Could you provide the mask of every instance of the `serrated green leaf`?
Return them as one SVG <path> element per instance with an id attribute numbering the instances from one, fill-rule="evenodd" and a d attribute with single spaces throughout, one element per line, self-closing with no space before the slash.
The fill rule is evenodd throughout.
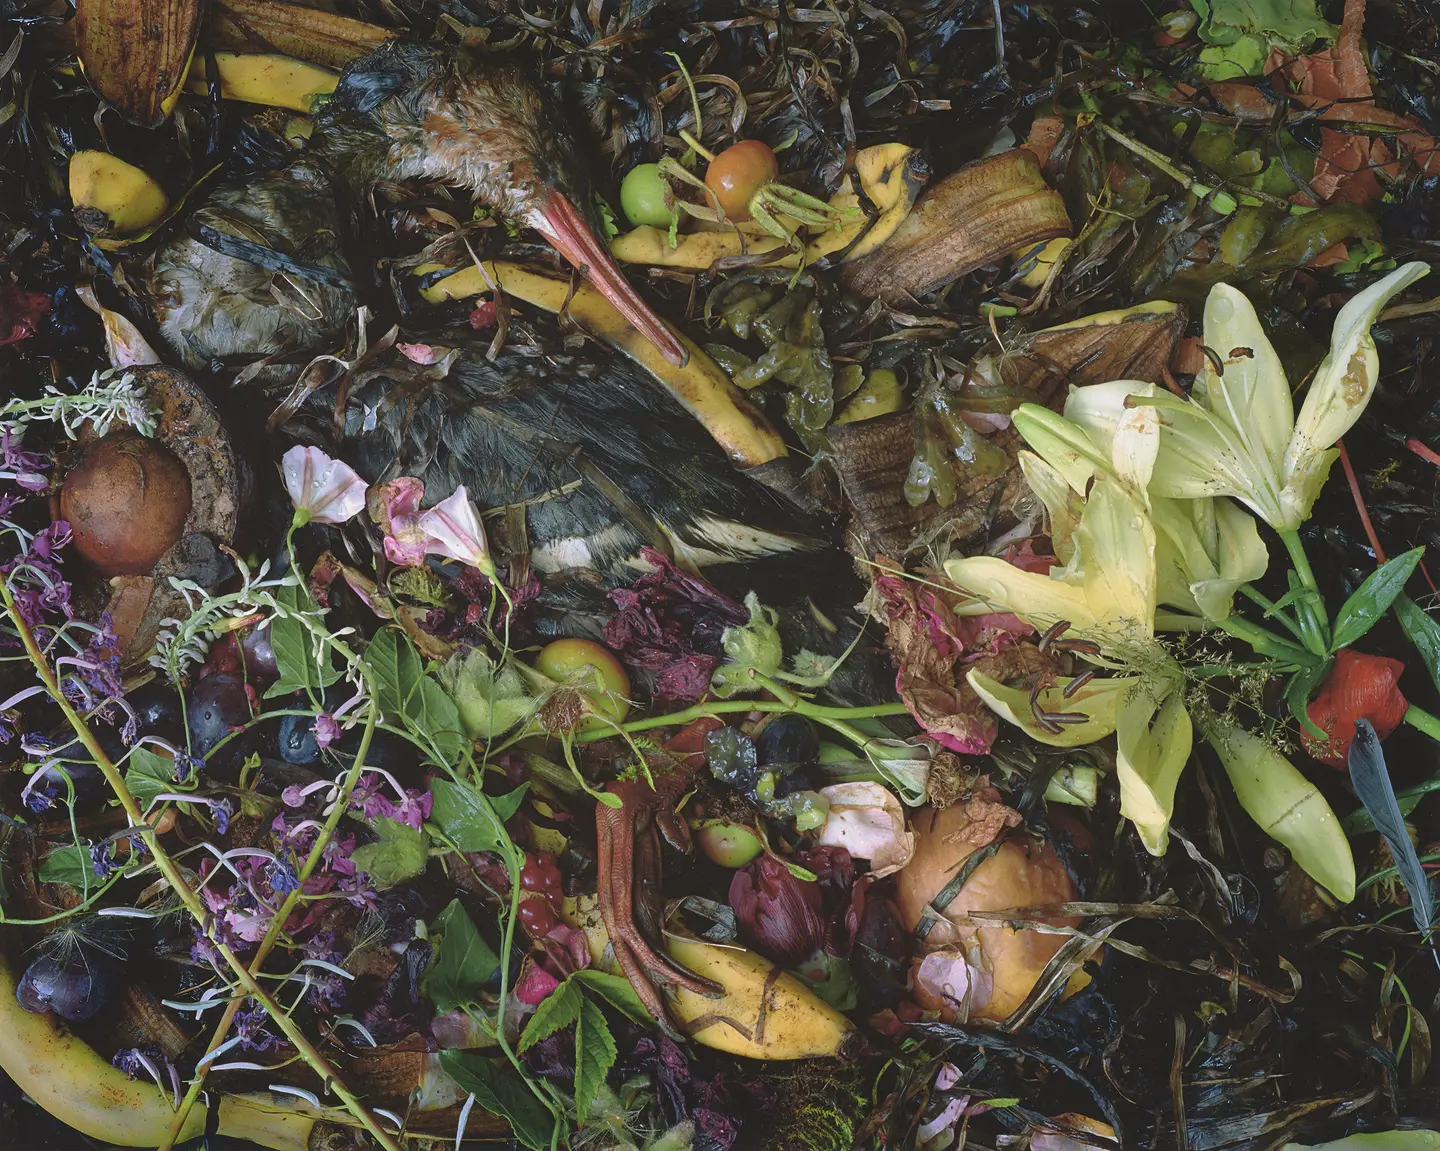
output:
<path id="1" fill-rule="evenodd" d="M 604 1084 L 607 1074 L 617 1059 L 617 1048 L 601 1009 L 591 1001 L 583 1000 L 576 1032 L 576 1072 L 575 1077 L 576 1115 L 586 1116 L 600 1086 Z"/>
<path id="2" fill-rule="evenodd" d="M 39 866 L 37 874 L 40 881 L 47 883 L 63 883 L 81 889 L 86 888 L 94 882 L 94 872 L 93 863 L 88 849 L 74 844 L 70 844 L 55 849 Z"/>
<path id="3" fill-rule="evenodd" d="M 1391 559 L 1371 573 L 1341 607 L 1336 617 L 1331 648 L 1332 652 L 1350 646 L 1364 636 L 1385 613 L 1400 594 L 1423 554 L 1424 546 L 1413 549 Z"/>
<path id="4" fill-rule="evenodd" d="M 547 1151 L 555 1134 L 556 1118 L 535 1096 L 508 1061 L 490 1059 L 460 1051 L 446 1050 L 439 1053 L 440 1068 L 452 1078 L 461 1089 L 474 1095 L 478 1104 L 490 1113 L 501 1115 L 510 1123 L 517 1140 L 533 1151 Z"/>
<path id="5" fill-rule="evenodd" d="M 502 822 L 488 797 L 472 787 L 446 780 L 436 779 L 431 784 L 432 802 L 431 820 L 458 849 L 465 852 L 495 851 L 508 841 Z"/>
<path id="6" fill-rule="evenodd" d="M 644 1023 L 653 1022 L 653 1018 L 635 992 L 628 979 L 592 968 L 585 968 L 573 974 L 570 979 L 580 984 L 604 1000 L 611 1006 L 633 1020 Z"/>
<path id="7" fill-rule="evenodd" d="M 535 1044 L 579 1020 L 585 1000 L 579 989 L 571 980 L 567 979 L 542 1001 L 522 1034 L 518 1049 L 522 1054 Z"/>
<path id="8" fill-rule="evenodd" d="M 273 698 L 299 691 L 317 693 L 339 680 L 344 673 L 334 666 L 330 648 L 320 651 L 312 633 L 298 620 L 277 615 L 271 622 L 269 629 L 279 679 L 266 692 L 265 698 Z M 296 612 L 310 612 L 319 609 L 306 590 L 291 584 L 277 590 L 276 599 L 283 609 Z"/>
<path id="9" fill-rule="evenodd" d="M 430 937 L 438 942 L 434 961 L 428 972 L 426 990 L 437 1011 L 444 1013 L 479 1003 L 482 991 L 499 966 L 498 956 L 479 932 L 459 901 L 453 899 L 430 926 Z"/>
<path id="10" fill-rule="evenodd" d="M 143 746 L 135 746 L 128 757 L 125 778 L 126 785 L 143 810 L 147 809 L 157 795 L 175 790 L 174 761 L 160 756 Z"/>
<path id="11" fill-rule="evenodd" d="M 427 834 L 398 821 L 383 816 L 375 818 L 373 826 L 380 838 L 375 842 L 363 845 L 352 853 L 351 858 L 357 869 L 368 874 L 378 888 L 389 888 L 414 878 L 423 872 L 427 861 L 430 841 Z"/>

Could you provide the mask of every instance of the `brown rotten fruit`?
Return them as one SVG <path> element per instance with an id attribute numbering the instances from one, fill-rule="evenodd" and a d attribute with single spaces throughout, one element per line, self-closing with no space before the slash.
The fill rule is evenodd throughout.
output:
<path id="1" fill-rule="evenodd" d="M 970 1019 L 1002 1021 L 1023 1003 L 1047 965 L 1066 940 L 1064 936 L 1016 928 L 1000 921 L 966 921 L 970 913 L 1066 903 L 1078 898 L 1077 888 L 1052 847 L 1040 837 L 1018 830 L 1019 815 L 999 802 L 998 793 L 988 787 L 966 802 L 941 810 L 924 808 L 911 823 L 918 840 L 914 858 L 897 876 L 897 903 L 905 926 L 914 931 L 924 916 L 934 920 L 920 945 L 924 954 L 917 968 L 917 1002 L 954 1020 L 964 999 Z M 1003 835 L 1004 842 L 973 869 L 940 913 L 929 907 L 960 874 L 965 861 Z M 1047 917 L 1046 923 L 1077 926 L 1079 917 Z"/>
<path id="2" fill-rule="evenodd" d="M 149 573 L 161 557 L 179 540 L 191 508 L 192 498 L 189 472 L 173 451 L 163 443 L 126 430 L 108 435 L 90 448 L 79 465 L 67 474 L 60 496 L 60 515 L 70 523 L 76 549 L 102 576 L 137 575 Z"/>

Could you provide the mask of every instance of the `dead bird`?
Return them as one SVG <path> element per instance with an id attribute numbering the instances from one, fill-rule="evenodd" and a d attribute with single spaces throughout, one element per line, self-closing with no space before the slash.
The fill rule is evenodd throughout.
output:
<path id="1" fill-rule="evenodd" d="M 825 527 L 754 478 L 736 469 L 712 438 L 662 385 L 618 355 L 595 360 L 581 355 L 537 357 L 508 352 L 487 361 L 484 344 L 454 349 L 438 364 L 418 365 L 395 351 L 345 384 L 342 456 L 373 484 L 407 474 L 424 480 L 427 506 L 446 497 L 463 483 L 480 509 L 523 505 L 532 567 L 543 575 L 586 568 L 611 578 L 633 578 L 635 558 L 648 544 L 690 569 L 820 551 L 827 546 Z M 329 420 L 337 395 L 333 386 L 312 396 L 312 410 Z"/>
<path id="2" fill-rule="evenodd" d="M 393 41 L 345 68 L 333 97 L 317 115 L 309 146 L 290 165 L 260 178 L 215 189 L 187 220 L 185 234 L 158 250 L 143 287 L 163 338 L 188 367 L 202 369 L 223 357 L 287 354 L 324 347 L 337 339 L 358 303 L 353 270 L 347 252 L 346 206 L 365 199 L 378 181 L 426 180 L 463 188 L 505 219 L 535 229 L 673 363 L 683 364 L 688 355 L 683 345 L 630 286 L 596 234 L 592 188 L 582 148 L 535 77 L 535 65 L 510 56 L 443 45 Z"/>

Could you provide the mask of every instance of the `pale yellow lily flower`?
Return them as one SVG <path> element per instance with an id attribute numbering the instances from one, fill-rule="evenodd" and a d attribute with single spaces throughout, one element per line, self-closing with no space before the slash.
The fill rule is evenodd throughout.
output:
<path id="1" fill-rule="evenodd" d="M 1332 447 L 1359 418 L 1373 393 L 1380 365 L 1370 329 L 1388 300 L 1429 271 L 1423 262 L 1406 264 L 1353 297 L 1341 310 L 1333 327 L 1329 353 L 1316 372 L 1297 420 L 1285 371 L 1248 298 L 1228 284 L 1217 284 L 1208 296 L 1204 317 L 1204 342 L 1219 364 L 1208 359 L 1188 401 L 1156 390 L 1144 401 L 1157 407 L 1162 423 L 1161 447 L 1149 485 L 1150 494 L 1182 500 L 1225 495 L 1244 503 L 1280 533 L 1293 533 L 1307 517 L 1338 453 Z"/>

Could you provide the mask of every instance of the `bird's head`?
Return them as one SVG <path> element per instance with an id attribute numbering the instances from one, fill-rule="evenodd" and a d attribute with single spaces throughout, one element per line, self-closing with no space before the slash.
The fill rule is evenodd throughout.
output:
<path id="1" fill-rule="evenodd" d="M 349 153 L 361 179 L 426 179 L 466 188 L 502 215 L 535 229 L 606 296 L 672 363 L 683 364 L 687 356 L 684 346 L 630 286 L 596 232 L 592 189 L 583 149 L 564 121 L 562 101 L 537 80 L 538 62 L 445 45 L 393 41 L 347 67 L 316 136 L 323 145 Z"/>

